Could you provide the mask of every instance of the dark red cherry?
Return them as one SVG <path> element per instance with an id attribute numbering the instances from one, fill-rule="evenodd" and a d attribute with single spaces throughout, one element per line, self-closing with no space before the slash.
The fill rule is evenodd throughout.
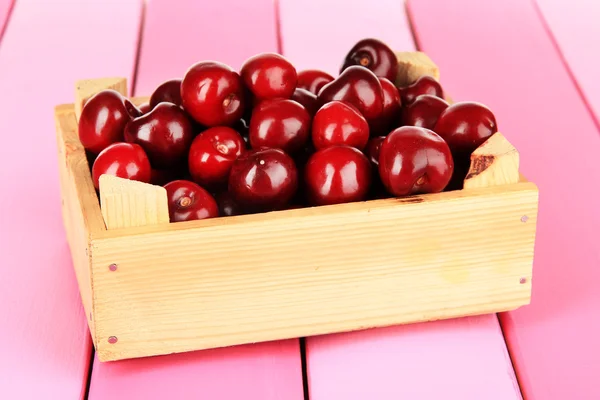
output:
<path id="1" fill-rule="evenodd" d="M 362 150 L 369 140 L 369 126 L 366 120 L 354 106 L 338 101 L 332 101 L 321 107 L 314 117 L 312 125 L 312 140 L 315 148 L 318 150 L 328 147 L 339 145 L 345 145 Z"/>
<path id="2" fill-rule="evenodd" d="M 95 187 L 99 189 L 99 179 L 101 175 L 106 174 L 126 179 L 134 180 L 149 183 L 151 179 L 151 166 L 148 158 L 142 147 L 136 144 L 124 143 L 113 143 L 105 148 L 97 157 L 92 167 L 92 176 Z"/>
<path id="3" fill-rule="evenodd" d="M 410 104 L 402 110 L 402 125 L 422 127 L 433 130 L 440 115 L 449 105 L 444 99 L 431 95 L 420 95 Z"/>
<path id="4" fill-rule="evenodd" d="M 395 85 L 392 82 L 385 78 L 379 78 L 383 91 L 383 111 L 380 117 L 376 120 L 372 121 L 371 126 L 371 135 L 375 136 L 380 135 L 386 135 L 397 126 L 401 116 L 401 100 L 399 92 Z"/>
<path id="5" fill-rule="evenodd" d="M 137 143 L 145 150 L 152 165 L 157 168 L 169 168 L 181 161 L 188 153 L 194 135 L 192 125 L 187 115 L 180 107 L 170 103 L 160 103 L 149 113 L 135 119 L 127 124 L 125 128 L 125 141 L 132 143 Z"/>
<path id="6" fill-rule="evenodd" d="M 164 187 L 167 192 L 167 196 L 170 219 L 170 222 L 176 222 L 214 218 L 219 216 L 218 206 L 214 198 L 205 189 L 193 182 L 185 180 L 178 180 L 167 183 Z"/>
<path id="7" fill-rule="evenodd" d="M 297 88 L 306 90 L 313 93 L 313 94 L 317 95 L 322 87 L 326 84 L 334 80 L 334 78 L 330 75 L 325 72 L 318 70 L 306 70 L 298 72 L 297 84 Z"/>
<path id="8" fill-rule="evenodd" d="M 219 208 L 219 216 L 229 216 L 242 215 L 243 211 L 240 206 L 229 192 L 221 192 L 216 196 L 216 200 Z"/>
<path id="9" fill-rule="evenodd" d="M 368 194 L 371 182 L 371 166 L 367 158 L 357 149 L 347 146 L 333 146 L 318 151 L 312 155 L 305 168 L 304 175 L 308 200 L 313 205 L 325 205 L 352 202 L 364 200 Z"/>
<path id="10" fill-rule="evenodd" d="M 152 108 L 148 102 L 142 104 L 137 107 L 140 111 L 142 116 L 146 114 L 152 110 Z"/>
<path id="11" fill-rule="evenodd" d="M 245 143 L 240 134 L 231 128 L 227 127 L 213 127 L 205 131 L 200 135 L 195 138 L 191 146 L 188 159 L 189 166 L 189 170 L 195 182 L 205 187 L 211 188 L 215 187 L 226 186 L 231 168 L 234 162 L 245 150 Z"/>
<path id="12" fill-rule="evenodd" d="M 424 75 L 419 78 L 413 83 L 406 87 L 399 89 L 403 105 L 408 105 L 414 101 L 417 97 L 421 95 L 428 94 L 436 96 L 442 98 L 444 97 L 443 90 L 439 82 L 434 78 L 428 75 Z"/>
<path id="13" fill-rule="evenodd" d="M 244 83 L 256 99 L 260 100 L 278 98 L 290 98 L 295 90 L 297 81 L 297 74 L 295 68 L 287 59 L 280 55 L 275 53 L 262 53 L 252 57 L 245 61 L 240 70 L 240 74 Z"/>
<path id="14" fill-rule="evenodd" d="M 122 141 L 125 126 L 132 118 L 129 112 L 136 109 L 125 97 L 115 90 L 104 90 L 99 92 L 87 100 L 82 110 L 79 122 L 78 131 L 80 140 L 85 149 L 95 154 L 99 153 L 108 146 L 113 143 Z"/>
<path id="15" fill-rule="evenodd" d="M 307 111 L 308 111 L 309 115 L 314 116 L 317 111 L 318 111 L 319 107 L 318 103 L 317 96 L 308 90 L 297 88 L 292 95 L 291 99 L 299 103 L 304 106 Z"/>
<path id="16" fill-rule="evenodd" d="M 346 69 L 333 81 L 323 86 L 318 95 L 319 104 L 322 105 L 335 100 L 346 102 L 356 107 L 369 122 L 374 120 L 380 117 L 383 111 L 383 90 L 379 79 L 369 70 L 365 68 L 357 66 L 351 66 Z"/>
<path id="17" fill-rule="evenodd" d="M 181 106 L 182 104 L 181 91 L 181 87 L 182 79 L 173 79 L 164 82 L 158 86 L 152 94 L 149 103 L 151 108 L 155 107 L 162 102 L 166 102 Z"/>
<path id="18" fill-rule="evenodd" d="M 382 182 L 388 191 L 395 196 L 402 196 L 414 194 L 441 192 L 448 184 L 452 176 L 454 165 L 450 149 L 445 141 L 434 132 L 425 128 L 404 126 L 396 129 L 387 136 L 380 148 L 379 163 L 379 171 Z"/>
<path id="19" fill-rule="evenodd" d="M 250 120 L 249 135 L 251 147 L 255 149 L 266 147 L 267 148 L 279 148 L 290 154 L 297 152 L 305 146 L 309 138 L 311 118 L 306 109 L 300 104 L 292 100 L 284 99 L 274 99 L 272 100 L 265 100 L 256 107 Z"/>
<path id="20" fill-rule="evenodd" d="M 230 67 L 222 63 L 207 61 L 194 64 L 186 73 L 181 84 L 181 96 L 183 106 L 193 119 L 205 126 L 231 125 L 241 117 L 244 111 L 244 88 L 240 76 Z"/>
<path id="21" fill-rule="evenodd" d="M 396 81 L 398 60 L 395 54 L 386 44 L 379 40 L 371 38 L 367 38 L 359 41 L 351 49 L 346 56 L 340 71 L 341 72 L 351 66 L 361 66 L 367 68 L 379 77 L 383 77 L 392 81 Z"/>
<path id="22" fill-rule="evenodd" d="M 454 153 L 469 154 L 482 144 L 492 135 L 498 131 L 498 128 L 495 117 L 491 110 L 486 106 L 480 103 L 474 102 L 460 102 L 452 105 L 445 109 L 440 115 L 433 130 L 437 133 L 447 142 Z"/>
<path id="23" fill-rule="evenodd" d="M 379 163 L 379 159 L 380 149 L 382 144 L 385 139 L 385 136 L 378 136 L 370 139 L 365 149 L 364 153 L 367 157 L 373 166 L 373 167 L 378 168 Z"/>
<path id="24" fill-rule="evenodd" d="M 251 150 L 242 154 L 234 163 L 229 178 L 229 191 L 237 203 L 245 210 L 249 212 L 260 212 L 276 210 L 285 207 L 296 192 L 298 184 L 298 179 L 296 167 L 292 159 L 281 149 L 269 149 Z"/>

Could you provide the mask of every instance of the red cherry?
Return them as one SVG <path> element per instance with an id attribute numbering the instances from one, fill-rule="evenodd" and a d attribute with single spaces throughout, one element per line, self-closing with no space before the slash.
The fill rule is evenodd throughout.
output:
<path id="1" fill-rule="evenodd" d="M 446 187 L 452 176 L 454 164 L 450 150 L 446 142 L 433 131 L 424 128 L 404 126 L 395 130 L 388 135 L 381 146 L 379 158 L 379 171 L 382 182 L 390 193 L 396 196 L 402 196 L 421 193 L 433 193 L 440 192 Z"/>
<path id="2" fill-rule="evenodd" d="M 152 94 L 149 103 L 151 108 L 155 107 L 162 102 L 166 102 L 174 104 L 178 106 L 182 105 L 181 91 L 181 87 L 182 79 L 173 79 L 164 82 L 158 86 Z"/>
<path id="3" fill-rule="evenodd" d="M 395 85 L 392 82 L 385 78 L 379 78 L 383 91 L 383 111 L 379 119 L 372 121 L 371 128 L 371 135 L 387 135 L 392 129 L 396 127 L 401 113 L 401 100 L 399 92 Z"/>
<path id="4" fill-rule="evenodd" d="M 325 205 L 352 202 L 364 200 L 368 193 L 371 182 L 371 166 L 367 158 L 358 150 L 352 147 L 344 146 L 333 146 L 318 151 L 312 155 L 306 166 L 304 174 L 308 200 L 313 205 Z"/>
<path id="5" fill-rule="evenodd" d="M 427 75 L 422 76 L 409 86 L 399 89 L 403 104 L 407 105 L 413 102 L 417 97 L 421 95 L 428 94 L 443 98 L 443 90 L 439 82 L 434 78 Z"/>
<path id="6" fill-rule="evenodd" d="M 498 131 L 498 128 L 495 117 L 491 110 L 483 104 L 475 102 L 460 102 L 452 105 L 445 109 L 441 114 L 433 130 L 437 133 L 447 142 L 454 153 L 469 154 L 482 144 L 492 135 Z"/>
<path id="7" fill-rule="evenodd" d="M 370 139 L 368 143 L 364 152 L 367 157 L 371 163 L 375 168 L 378 168 L 379 162 L 379 157 L 381 146 L 386 137 L 383 136 L 378 136 Z"/>
<path id="8" fill-rule="evenodd" d="M 145 115 L 146 114 L 152 110 L 152 108 L 148 102 L 147 102 L 138 106 L 139 111 L 140 109 L 141 115 Z"/>
<path id="9" fill-rule="evenodd" d="M 145 151 L 153 166 L 157 168 L 169 168 L 181 161 L 187 154 L 193 138 L 193 131 L 191 123 L 186 114 L 180 107 L 170 103 L 160 103 L 149 113 L 135 119 L 126 125 L 124 137 L 127 142 L 139 144 Z"/>
<path id="10" fill-rule="evenodd" d="M 346 56 L 340 71 L 341 72 L 351 66 L 361 66 L 367 68 L 379 77 L 383 77 L 392 81 L 396 81 L 398 60 L 394 52 L 384 43 L 379 40 L 371 38 L 367 38 L 359 41 L 351 49 Z"/>
<path id="11" fill-rule="evenodd" d="M 80 117 L 78 130 L 80 140 L 85 149 L 95 154 L 99 153 L 111 144 L 123 140 L 123 133 L 125 126 L 131 119 L 130 111 L 134 112 L 137 109 L 125 97 L 115 90 L 103 90 L 88 99 L 84 106 Z"/>
<path id="12" fill-rule="evenodd" d="M 246 86 L 256 98 L 262 100 L 276 98 L 290 98 L 296 88 L 297 78 L 297 74 L 295 68 L 287 59 L 280 55 L 275 53 L 262 53 L 252 57 L 245 61 L 240 70 L 240 74 Z"/>
<path id="13" fill-rule="evenodd" d="M 322 87 L 326 84 L 334 80 L 334 78 L 330 75 L 325 72 L 318 70 L 306 70 L 298 72 L 298 77 L 297 88 L 304 89 L 317 95 Z"/>
<path id="14" fill-rule="evenodd" d="M 318 111 L 319 107 L 318 103 L 317 96 L 308 90 L 297 88 L 292 95 L 291 99 L 299 103 L 304 106 L 307 111 L 308 111 L 309 115 L 314 116 L 317 111 Z"/>
<path id="15" fill-rule="evenodd" d="M 271 148 L 279 148 L 290 154 L 297 152 L 305 146 L 309 137 L 311 119 L 306 109 L 299 103 L 291 100 L 283 99 L 274 99 L 261 102 L 255 109 L 250 121 L 249 132 L 249 136 L 251 147 L 255 149 L 264 147 Z"/>
<path id="16" fill-rule="evenodd" d="M 136 144 L 126 143 L 114 143 L 105 148 L 97 157 L 92 166 L 92 176 L 95 188 L 99 189 L 99 179 L 101 175 L 106 174 L 126 179 L 134 180 L 149 183 L 151 178 L 151 168 L 149 160 L 142 147 Z"/>
<path id="17" fill-rule="evenodd" d="M 195 138 L 191 146 L 188 159 L 189 169 L 194 181 L 205 187 L 217 187 L 221 185 L 225 185 L 228 181 L 229 173 L 234 162 L 245 150 L 245 143 L 240 134 L 231 128 L 227 127 L 214 127 L 205 131 L 200 135 Z"/>
<path id="18" fill-rule="evenodd" d="M 241 117 L 244 111 L 244 87 L 239 75 L 230 67 L 222 63 L 208 61 L 195 64 L 187 71 L 181 84 L 181 94 L 183 107 L 197 122 L 205 126 L 231 125 Z"/>
<path id="19" fill-rule="evenodd" d="M 312 126 L 312 138 L 314 146 L 318 150 L 328 147 L 339 145 L 345 145 L 362 150 L 369 140 L 369 125 L 365 119 L 356 108 L 348 104 L 338 101 L 333 101 L 324 105 L 315 115 Z"/>
<path id="20" fill-rule="evenodd" d="M 218 217 L 219 213 L 218 207 L 215 200 L 205 189 L 193 182 L 184 180 L 178 180 L 167 183 L 164 187 L 167 192 L 167 196 L 170 219 L 171 222 L 175 222 L 195 220 L 199 220 Z"/>
<path id="21" fill-rule="evenodd" d="M 242 215 L 243 213 L 242 209 L 229 192 L 222 192 L 216 196 L 216 200 L 219 208 L 219 215 L 224 216 L 229 216 Z"/>
<path id="22" fill-rule="evenodd" d="M 422 127 L 433 130 L 440 115 L 449 105 L 444 99 L 431 95 L 421 95 L 416 98 L 414 102 L 410 104 L 403 109 L 402 120 L 402 125 Z"/>
<path id="23" fill-rule="evenodd" d="M 357 66 L 351 66 L 346 69 L 333 81 L 323 86 L 318 95 L 319 104 L 323 105 L 329 102 L 336 100 L 345 102 L 355 106 L 368 121 L 374 120 L 380 117 L 383 111 L 383 90 L 379 79 L 369 70 L 365 68 Z"/>
<path id="24" fill-rule="evenodd" d="M 286 206 L 297 190 L 298 182 L 297 169 L 292 159 L 283 151 L 279 149 L 261 149 L 259 150 L 251 150 L 242 154 L 234 163 L 229 178 L 229 191 L 237 203 L 246 210 L 250 212 L 272 211 Z"/>

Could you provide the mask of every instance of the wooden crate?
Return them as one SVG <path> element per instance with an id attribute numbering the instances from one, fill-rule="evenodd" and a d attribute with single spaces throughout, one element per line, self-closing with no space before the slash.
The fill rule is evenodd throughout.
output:
<path id="1" fill-rule="evenodd" d="M 55 110 L 64 222 L 91 335 L 100 361 L 107 361 L 173 353 L 258 342 L 512 310 L 530 302 L 538 200 L 538 188 L 519 174 L 519 152 L 498 132 L 472 154 L 470 170 L 463 190 L 432 194 L 177 223 L 165 221 L 166 193 L 159 187 L 103 176 L 100 202 L 93 185 L 86 154 L 78 138 L 76 113 L 87 96 L 107 85 L 121 91 L 127 86 L 110 78 L 100 85 L 96 82 L 78 84 L 78 104 L 58 105 Z M 414 79 L 416 73 L 409 59 L 404 65 Z M 136 98 L 138 104 L 148 99 Z"/>

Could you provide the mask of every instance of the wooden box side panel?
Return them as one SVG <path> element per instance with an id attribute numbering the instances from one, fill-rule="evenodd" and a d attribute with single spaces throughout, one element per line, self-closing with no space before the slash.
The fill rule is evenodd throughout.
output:
<path id="1" fill-rule="evenodd" d="M 169 228 L 137 228 L 139 233 L 94 239 L 92 243 L 97 347 L 100 360 L 112 360 L 360 329 L 370 327 L 431 320 L 514 309 L 529 302 L 537 209 L 537 188 L 531 182 L 406 198 L 268 213 L 256 218 L 249 216 L 200 221 L 190 224 L 171 224 Z M 118 267 L 114 272 L 108 268 L 114 262 Z M 119 340 L 109 344 L 111 335 Z"/>
<path id="2" fill-rule="evenodd" d="M 98 202 L 92 182 L 86 155 L 77 135 L 77 125 L 73 105 L 65 105 L 56 107 L 55 113 L 58 155 L 63 219 L 81 296 L 92 338 L 95 343 L 95 332 L 93 306 L 93 288 L 91 272 L 91 253 L 89 247 L 91 235 L 95 232 L 99 232 L 105 229 Z"/>

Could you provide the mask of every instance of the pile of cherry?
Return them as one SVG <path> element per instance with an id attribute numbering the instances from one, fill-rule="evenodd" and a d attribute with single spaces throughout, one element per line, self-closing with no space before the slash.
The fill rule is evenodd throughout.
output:
<path id="1" fill-rule="evenodd" d="M 477 102 L 446 103 L 440 83 L 430 76 L 423 76 L 407 87 L 395 87 L 398 64 L 394 51 L 377 39 L 365 39 L 358 42 L 348 53 L 337 78 L 318 70 L 297 71 L 290 62 L 278 54 L 264 53 L 252 57 L 244 63 L 239 73 L 223 63 L 208 60 L 191 66 L 181 80 L 175 79 L 163 83 L 153 92 L 149 103 L 137 107 L 115 90 L 100 91 L 86 102 L 79 121 L 79 136 L 92 164 L 92 176 L 97 189 L 100 175 L 105 174 L 161 185 L 167 189 L 171 222 L 303 207 L 353 202 L 386 197 L 438 192 L 460 188 L 468 168 L 470 154 L 497 130 L 495 117 L 487 107 Z"/>

